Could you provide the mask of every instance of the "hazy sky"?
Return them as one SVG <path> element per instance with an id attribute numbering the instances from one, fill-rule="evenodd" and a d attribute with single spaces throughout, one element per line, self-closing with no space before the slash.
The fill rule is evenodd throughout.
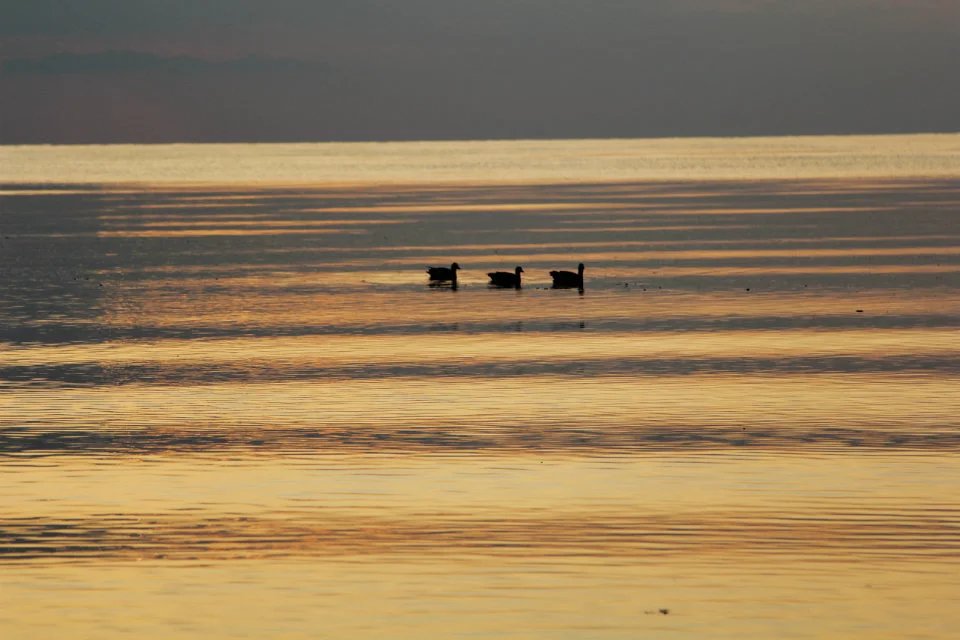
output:
<path id="1" fill-rule="evenodd" d="M 0 142 L 281 141 L 546 137 L 611 137 L 944 131 L 960 131 L 960 0 L 0 0 Z"/>

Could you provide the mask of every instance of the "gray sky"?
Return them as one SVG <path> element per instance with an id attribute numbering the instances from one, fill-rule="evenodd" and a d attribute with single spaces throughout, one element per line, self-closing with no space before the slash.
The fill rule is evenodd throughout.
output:
<path id="1" fill-rule="evenodd" d="M 618 137 L 944 131 L 960 131 L 960 0 L 0 0 L 0 143 L 65 142 L 282 141 L 551 137 Z"/>

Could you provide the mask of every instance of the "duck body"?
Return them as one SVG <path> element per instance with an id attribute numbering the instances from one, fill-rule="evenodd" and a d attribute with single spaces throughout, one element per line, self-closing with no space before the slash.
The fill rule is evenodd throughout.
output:
<path id="1" fill-rule="evenodd" d="M 565 271 L 550 271 L 549 273 L 553 281 L 553 288 L 583 288 L 583 281 L 584 263 L 579 263 L 577 272 Z"/>
<path id="2" fill-rule="evenodd" d="M 457 278 L 457 271 L 461 269 L 458 263 L 454 262 L 450 267 L 428 267 L 426 271 L 428 274 L 428 279 L 432 281 L 451 281 L 456 282 Z"/>
<path id="3" fill-rule="evenodd" d="M 517 266 L 513 272 L 502 272 L 504 271 L 491 272 L 487 274 L 490 279 L 490 285 L 503 288 L 521 288 L 521 273 L 523 273 L 523 267 Z"/>

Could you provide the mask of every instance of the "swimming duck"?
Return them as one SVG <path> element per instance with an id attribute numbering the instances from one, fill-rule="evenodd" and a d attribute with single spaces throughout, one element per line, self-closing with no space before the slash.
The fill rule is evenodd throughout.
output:
<path id="1" fill-rule="evenodd" d="M 457 280 L 457 270 L 461 269 L 458 263 L 454 262 L 449 268 L 445 267 L 428 267 L 427 270 L 429 280 L 434 281 L 453 281 L 455 284 Z"/>
<path id="2" fill-rule="evenodd" d="M 497 287 L 512 288 L 521 288 L 521 274 L 524 270 L 518 265 L 513 273 L 500 271 L 488 273 L 490 280 L 490 284 Z"/>
<path id="3" fill-rule="evenodd" d="M 566 271 L 550 271 L 549 273 L 553 280 L 553 288 L 583 288 L 583 283 L 584 263 L 579 263 L 577 273 Z"/>

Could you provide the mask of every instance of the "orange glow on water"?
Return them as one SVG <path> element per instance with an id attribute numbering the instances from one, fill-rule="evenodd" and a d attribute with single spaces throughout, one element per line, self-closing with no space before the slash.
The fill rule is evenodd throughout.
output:
<path id="1" fill-rule="evenodd" d="M 782 141 L 674 142 L 437 143 L 396 164 L 371 147 L 305 146 L 183 148 L 182 165 L 162 161 L 155 149 L 21 149 L 16 166 L 1 162 L 3 218 L 0 244 L 0 532 L 0 635 L 14 637 L 454 637 L 781 637 L 947 637 L 956 626 L 959 467 L 960 169 L 945 148 L 955 137 L 918 137 L 909 155 L 896 156 L 905 139 L 815 140 L 784 169 Z M 550 270 L 575 268 L 586 262 L 584 291 L 551 289 Z M 488 289 L 486 272 L 525 266 L 522 290 Z M 262 174 L 228 161 L 205 175 L 204 163 L 225 150 L 247 159 L 263 154 Z M 458 287 L 428 285 L 425 268 L 460 263 Z M 330 159 L 348 151 L 366 160 L 349 176 Z M 40 172 L 72 186 L 25 185 Z M 439 156 L 451 165 L 414 184 Z"/>

